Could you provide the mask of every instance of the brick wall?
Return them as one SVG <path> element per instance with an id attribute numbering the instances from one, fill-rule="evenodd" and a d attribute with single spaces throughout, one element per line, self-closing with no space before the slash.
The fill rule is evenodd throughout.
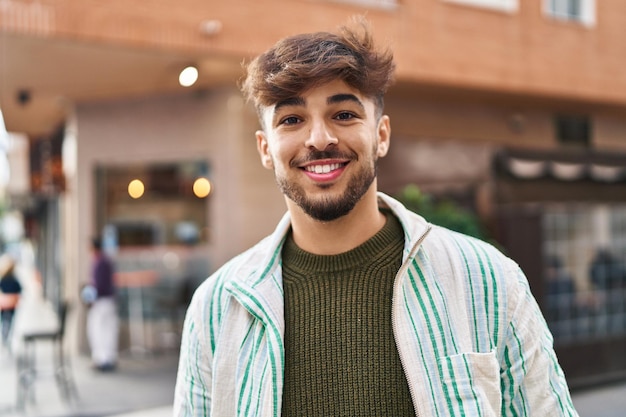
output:
<path id="1" fill-rule="evenodd" d="M 450 3 L 443 0 L 398 0 L 396 7 L 376 7 L 372 1 L 352 1 L 348 3 L 319 0 L 263 0 L 200 1 L 196 0 L 129 2 L 125 0 L 43 0 L 39 1 L 5 0 L 0 6 L 0 25 L 6 31 L 136 47 L 161 48 L 204 54 L 226 54 L 244 58 L 261 51 L 281 37 L 296 32 L 333 29 L 352 15 L 366 13 L 373 24 L 377 38 L 393 44 L 398 63 L 398 78 L 411 83 L 469 87 L 483 90 L 593 101 L 626 106 L 626 74 L 622 66 L 626 59 L 626 45 L 623 41 L 623 29 L 626 25 L 626 2 L 619 0 L 596 1 L 596 25 L 592 27 L 552 20 L 543 15 L 541 2 L 520 1 L 518 10 L 511 13 Z M 202 21 L 214 19 L 222 23 L 220 32 L 209 37 L 200 30 Z"/>

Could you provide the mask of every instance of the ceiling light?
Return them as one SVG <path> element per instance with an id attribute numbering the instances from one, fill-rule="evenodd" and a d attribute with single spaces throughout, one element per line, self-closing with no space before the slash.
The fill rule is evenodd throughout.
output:
<path id="1" fill-rule="evenodd" d="M 193 185 L 193 191 L 197 198 L 203 198 L 207 197 L 210 193 L 212 188 L 210 182 L 207 178 L 201 177 L 196 179 Z"/>
<path id="2" fill-rule="evenodd" d="M 212 36 L 218 34 L 222 29 L 222 23 L 220 20 L 212 19 L 203 20 L 200 24 L 200 31 L 203 35 L 208 36 Z"/>
<path id="3" fill-rule="evenodd" d="M 198 69 L 193 66 L 189 66 L 182 70 L 179 76 L 179 82 L 181 86 L 185 87 L 189 87 L 193 85 L 197 81 L 198 77 Z"/>
<path id="4" fill-rule="evenodd" d="M 134 179 L 129 183 L 128 188 L 128 193 L 133 199 L 137 199 L 143 196 L 145 189 L 145 187 L 142 181 L 138 179 Z"/>

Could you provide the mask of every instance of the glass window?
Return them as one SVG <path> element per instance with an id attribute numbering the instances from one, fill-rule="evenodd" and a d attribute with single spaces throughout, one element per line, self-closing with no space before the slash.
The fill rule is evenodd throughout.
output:
<path id="1" fill-rule="evenodd" d="M 559 143 L 568 146 L 574 146 L 586 148 L 590 146 L 591 142 L 592 123 L 589 117 L 585 115 L 581 116 L 565 114 L 557 114 L 554 118 L 555 135 Z"/>
<path id="2" fill-rule="evenodd" d="M 576 21 L 588 25 L 595 25 L 595 0 L 544 0 L 544 10 L 546 15 L 559 20 Z"/>
<path id="3" fill-rule="evenodd" d="M 383 9 L 388 9 L 395 8 L 398 4 L 398 0 L 327 0 L 332 1 L 340 3 L 345 3 L 363 6 L 366 7 L 371 7 Z"/>
<path id="4" fill-rule="evenodd" d="M 201 161 L 183 161 L 183 162 L 101 166 L 96 169 L 97 225 L 95 229 L 109 237 L 104 243 L 110 246 L 119 247 L 170 245 L 206 242 L 209 235 L 207 221 L 207 197 L 210 192 L 209 171 L 208 163 Z"/>
<path id="5" fill-rule="evenodd" d="M 589 340 L 626 335 L 626 205 L 593 205 L 567 206 L 552 205 L 547 207 L 543 217 L 544 257 L 545 307 L 546 318 L 558 344 L 570 344 Z"/>
<path id="6" fill-rule="evenodd" d="M 515 12 L 518 8 L 518 0 L 443 0 L 452 3 L 457 3 L 462 4 L 499 10 L 510 12 Z"/>
<path id="7" fill-rule="evenodd" d="M 129 346 L 121 347 L 142 352 L 176 347 L 185 311 L 191 296 L 200 283 L 209 276 L 211 268 L 207 246 L 210 236 L 208 220 L 209 201 L 211 189 L 209 163 L 191 160 L 160 163 L 104 165 L 96 168 L 94 193 L 96 216 L 95 230 L 102 233 L 103 248 L 110 254 L 115 264 L 122 332 Z"/>

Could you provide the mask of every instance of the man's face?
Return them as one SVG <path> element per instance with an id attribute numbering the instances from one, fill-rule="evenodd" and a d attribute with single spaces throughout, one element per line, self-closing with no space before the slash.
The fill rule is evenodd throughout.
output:
<path id="1" fill-rule="evenodd" d="M 257 145 L 264 167 L 274 170 L 277 183 L 285 196 L 313 218 L 322 221 L 331 221 L 349 213 L 374 182 L 376 176 L 377 158 L 387 154 L 390 130 L 389 119 L 386 115 L 377 119 L 374 101 L 364 96 L 339 79 L 307 91 L 295 97 L 262 109 L 264 131 L 257 132 Z"/>

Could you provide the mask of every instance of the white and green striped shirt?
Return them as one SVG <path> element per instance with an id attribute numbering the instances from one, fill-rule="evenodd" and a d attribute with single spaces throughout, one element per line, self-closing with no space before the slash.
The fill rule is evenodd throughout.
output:
<path id="1" fill-rule="evenodd" d="M 399 218 L 405 233 L 403 264 L 395 280 L 392 319 L 396 342 L 418 417 L 450 416 L 576 416 L 565 379 L 552 347 L 552 339 L 525 277 L 518 265 L 484 242 L 429 224 L 422 218 L 404 208 L 400 203 L 381 193 L 378 198 Z M 174 410 L 174 417 L 203 416 L 280 416 L 284 361 L 283 333 L 284 329 L 281 265 L 281 248 L 290 225 L 289 215 L 285 215 L 272 235 L 224 265 L 197 289 L 186 316 L 176 388 Z"/>

